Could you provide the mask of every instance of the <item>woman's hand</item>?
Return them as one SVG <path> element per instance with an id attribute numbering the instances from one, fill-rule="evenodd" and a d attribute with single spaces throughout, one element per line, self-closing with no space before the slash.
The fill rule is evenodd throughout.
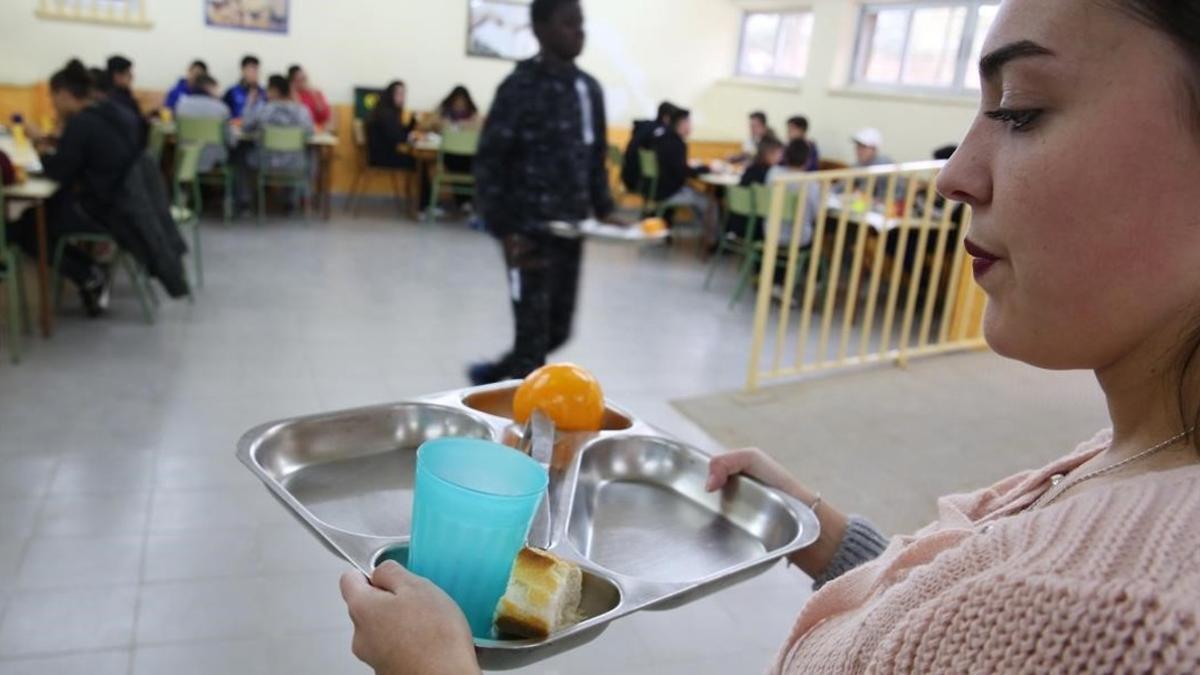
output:
<path id="1" fill-rule="evenodd" d="M 355 628 L 352 649 L 355 656 L 375 669 L 378 675 L 460 675 L 480 672 L 475 656 L 473 639 L 467 621 L 453 600 L 429 581 L 411 574 L 395 562 L 387 561 L 374 570 L 370 583 L 358 572 L 348 572 L 341 577 L 341 590 Z"/>
<path id="2" fill-rule="evenodd" d="M 814 505 L 818 496 L 800 483 L 798 479 L 780 463 L 758 448 L 746 448 L 713 457 L 710 461 L 706 490 L 714 492 L 723 488 L 732 476 L 745 475 L 762 483 L 792 496 L 809 505 Z M 815 511 L 821 526 L 821 535 L 814 544 L 790 556 L 789 561 L 800 568 L 811 577 L 816 577 L 823 573 L 836 554 L 846 531 L 847 516 L 823 501 Z"/>

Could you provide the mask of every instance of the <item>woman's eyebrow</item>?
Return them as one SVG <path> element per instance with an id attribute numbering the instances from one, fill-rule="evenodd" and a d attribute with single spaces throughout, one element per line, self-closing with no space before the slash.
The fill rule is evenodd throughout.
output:
<path id="1" fill-rule="evenodd" d="M 989 53 L 981 58 L 979 65 L 981 77 L 986 80 L 993 80 L 998 76 L 1005 65 L 1015 60 L 1025 58 L 1051 56 L 1056 55 L 1053 51 L 1031 40 L 1020 40 L 1005 45 Z"/>

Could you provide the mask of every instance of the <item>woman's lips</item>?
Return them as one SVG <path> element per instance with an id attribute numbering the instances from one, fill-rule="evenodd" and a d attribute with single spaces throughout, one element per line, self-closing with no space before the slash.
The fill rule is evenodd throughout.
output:
<path id="1" fill-rule="evenodd" d="M 991 253 L 982 247 L 968 239 L 964 242 L 966 251 L 973 259 L 972 263 L 974 276 L 977 280 L 984 276 L 1001 258 Z"/>

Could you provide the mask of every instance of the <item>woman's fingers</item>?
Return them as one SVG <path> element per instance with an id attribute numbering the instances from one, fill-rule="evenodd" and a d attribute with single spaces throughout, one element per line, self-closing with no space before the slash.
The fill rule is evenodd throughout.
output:
<path id="1" fill-rule="evenodd" d="M 347 571 L 341 576 L 339 584 L 342 596 L 347 605 L 353 606 L 372 589 L 363 574 L 353 571 Z"/>
<path id="2" fill-rule="evenodd" d="M 713 458 L 710 462 L 708 480 L 705 488 L 711 492 L 721 489 L 728 481 L 731 476 L 750 472 L 756 460 L 759 451 L 755 449 L 743 449 L 733 451 Z"/>
<path id="3" fill-rule="evenodd" d="M 395 594 L 399 592 L 402 587 L 411 580 L 412 575 L 400 565 L 394 561 L 388 560 L 377 567 L 372 574 L 371 584 L 378 589 Z"/>

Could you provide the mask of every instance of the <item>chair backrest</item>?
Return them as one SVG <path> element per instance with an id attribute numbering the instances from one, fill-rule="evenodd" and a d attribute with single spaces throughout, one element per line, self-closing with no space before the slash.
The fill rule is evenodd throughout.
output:
<path id="1" fill-rule="evenodd" d="M 645 179 L 654 179 L 658 177 L 659 173 L 659 168 L 657 154 L 652 150 L 643 149 L 638 152 L 642 177 Z"/>
<path id="2" fill-rule="evenodd" d="M 477 153 L 480 136 L 480 132 L 464 130 L 454 131 L 448 130 L 442 138 L 440 153 L 464 156 L 473 156 Z"/>
<path id="3" fill-rule="evenodd" d="M 756 215 L 755 206 L 755 193 L 748 187 L 735 186 L 727 188 L 726 193 L 727 206 L 729 213 L 736 215 L 748 217 L 752 217 Z"/>
<path id="4" fill-rule="evenodd" d="M 305 129 L 295 126 L 266 125 L 263 130 L 261 145 L 263 150 L 274 152 L 301 152 L 305 150 L 306 146 Z"/>
<path id="5" fill-rule="evenodd" d="M 754 209 L 757 216 L 765 221 L 770 215 L 772 189 L 766 185 L 756 184 L 751 187 L 753 195 Z M 789 222 L 793 220 L 799 204 L 799 193 L 790 190 L 785 194 L 783 217 L 784 222 Z"/>
<path id="6" fill-rule="evenodd" d="M 203 146 L 197 143 L 184 143 L 177 146 L 177 164 L 175 172 L 175 178 L 178 184 L 191 183 L 197 179 L 200 154 Z"/>
<path id="7" fill-rule="evenodd" d="M 225 121 L 217 118 L 188 118 L 184 117 L 176 119 L 178 143 L 199 143 L 205 145 L 222 145 L 225 141 Z"/>
<path id="8" fill-rule="evenodd" d="M 362 119 L 355 118 L 352 123 L 352 137 L 354 145 L 361 148 L 366 146 L 367 142 L 365 123 Z"/>
<path id="9" fill-rule="evenodd" d="M 849 165 L 844 162 L 836 160 L 822 158 L 818 162 L 818 171 L 841 170 L 848 169 Z"/>
<path id="10" fill-rule="evenodd" d="M 147 142 L 147 148 L 156 161 L 161 161 L 166 135 L 161 124 L 150 124 L 150 127 Z"/>
<path id="11" fill-rule="evenodd" d="M 619 170 L 622 168 L 624 161 L 624 156 L 620 148 L 616 145 L 608 144 L 608 158 L 611 165 Z"/>

